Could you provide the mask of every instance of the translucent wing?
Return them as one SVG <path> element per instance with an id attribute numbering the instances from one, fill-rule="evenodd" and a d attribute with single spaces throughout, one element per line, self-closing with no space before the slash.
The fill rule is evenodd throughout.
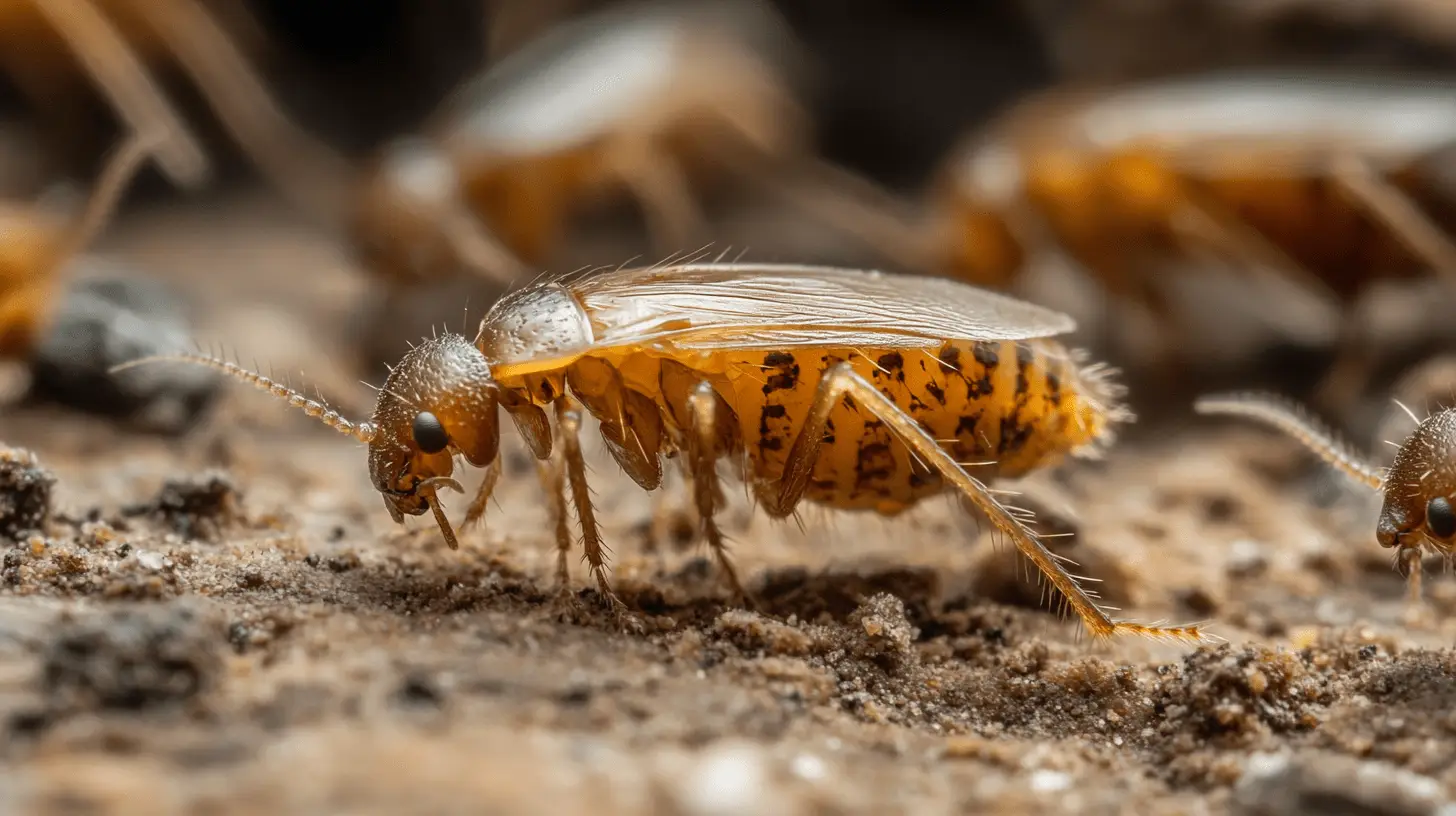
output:
<path id="1" fill-rule="evenodd" d="M 1046 308 L 946 279 L 824 267 L 768 264 L 689 264 L 601 273 L 567 285 L 590 315 L 597 347 L 667 341 L 677 348 L 702 349 L 830 345 L 925 348 L 948 339 L 1015 340 L 1063 334 L 1076 328 L 1072 317 Z"/>

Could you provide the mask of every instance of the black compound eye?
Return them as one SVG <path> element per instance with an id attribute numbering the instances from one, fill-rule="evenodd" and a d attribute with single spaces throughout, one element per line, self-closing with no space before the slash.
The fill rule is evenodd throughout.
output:
<path id="1" fill-rule="evenodd" d="M 432 412 L 422 411 L 413 419 L 412 430 L 415 443 L 424 453 L 433 454 L 444 450 L 449 445 L 449 438 L 441 422 Z"/>
<path id="2" fill-rule="evenodd" d="M 1426 510 L 1426 526 L 1430 533 L 1440 538 L 1448 538 L 1456 534 L 1456 509 L 1446 497 L 1436 497 L 1429 501 Z"/>

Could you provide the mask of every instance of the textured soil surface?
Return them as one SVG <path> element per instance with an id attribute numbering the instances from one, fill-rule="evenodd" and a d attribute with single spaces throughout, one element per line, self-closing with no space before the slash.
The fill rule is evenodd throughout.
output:
<path id="1" fill-rule="evenodd" d="M 1403 580 L 1373 540 L 1376 497 L 1344 486 L 1290 445 L 1261 430 L 1193 416 L 1185 396 L 1150 389 L 1147 416 L 1102 462 L 1075 464 L 1018 486 L 1078 535 L 1058 544 L 1127 616 L 1208 622 L 1226 644 L 1200 648 L 1134 640 L 1093 644 L 1048 610 L 1024 564 L 942 501 L 893 521 L 806 511 L 802 525 L 769 523 L 737 493 L 723 520 L 760 611 L 734 609 L 691 529 L 680 491 L 657 505 L 618 470 L 597 440 L 587 450 L 618 586 L 643 631 L 625 632 L 606 614 L 574 558 L 574 607 L 555 594 L 549 509 L 520 440 L 508 435 L 508 470 L 485 522 L 450 552 L 426 518 L 394 526 L 369 484 L 361 447 L 241 385 L 226 387 L 201 425 L 178 438 L 149 434 L 71 410 L 34 404 L 5 411 L 0 506 L 7 523 L 0 592 L 0 727 L 5 730 L 0 812 L 246 812 L 941 813 L 1436 813 L 1456 793 L 1456 690 L 1453 684 L 1456 583 L 1428 568 L 1429 618 L 1406 622 Z M 169 282 L 195 305 L 196 336 L 311 384 L 357 415 L 369 407 L 354 341 L 369 307 L 365 280 L 337 247 L 256 195 L 218 203 L 136 207 L 96 248 Z M 463 319 L 455 295 L 435 297 L 436 321 Z M 375 334 L 428 332 L 399 317 Z M 1367 432 L 1397 438 L 1407 429 L 1370 420 Z"/>
<path id="2" fill-rule="evenodd" d="M 1106 456 L 1004 486 L 1063 537 L 1048 539 L 1127 618 L 1206 623 L 1223 642 L 1203 647 L 1130 639 L 1093 643 L 1049 601 L 1028 565 L 948 501 L 932 501 L 896 520 L 804 509 L 797 522 L 771 523 L 735 489 L 721 520 L 758 611 L 732 605 L 675 480 L 651 497 L 622 473 L 588 425 L 590 476 L 619 594 L 641 626 L 624 630 L 573 557 L 571 596 L 558 593 L 550 509 L 524 446 L 507 423 L 506 472 L 484 523 L 447 550 L 429 516 L 395 525 L 369 482 L 363 447 L 246 386 L 180 367 L 98 375 L 149 345 L 195 341 L 321 395 L 350 417 L 366 418 L 386 363 L 441 325 L 469 334 L 497 291 L 475 282 L 423 287 L 387 304 L 343 248 L 268 194 L 241 192 L 135 199 L 80 263 L 65 311 L 73 343 L 48 346 L 33 383 L 53 402 L 15 402 L 26 375 L 0 370 L 0 813 L 941 814 L 1456 814 L 1456 583 L 1435 557 L 1426 562 L 1426 614 L 1408 615 L 1405 581 L 1374 538 L 1379 496 L 1348 484 L 1271 431 L 1193 414 L 1197 391 L 1263 386 L 1303 396 L 1328 366 L 1332 314 L 1289 290 L 1234 289 L 1197 273 L 1178 283 L 1203 364 L 1174 383 L 1153 378 L 1146 324 L 1109 316 L 1097 291 L 1049 267 L 1022 292 L 1079 317 L 1078 343 L 1125 370 L 1138 420 Z M 839 80 L 817 103 L 828 153 L 897 183 L 921 179 L 966 126 L 1056 73 L 1110 79 L 1264 59 L 1451 68 L 1451 16 L 1432 0 L 1358 4 L 1287 0 L 1265 4 L 1030 1 L 1032 24 L 980 5 L 868 4 L 853 16 L 788 2 Z M 1381 372 L 1338 420 L 1356 444 L 1385 461 L 1415 424 L 1391 403 L 1395 395 L 1420 415 L 1456 400 L 1456 360 L 1429 355 L 1456 340 L 1450 294 L 1417 285 L 1384 292 L 1376 306 Z M 366 144 L 421 112 L 438 92 L 391 62 L 337 69 L 339 87 L 280 82 L 299 109 L 346 121 L 328 133 L 337 143 Z M 716 250 L 760 261 L 868 263 L 856 242 L 763 207 L 714 211 Z M 655 258 L 608 223 L 573 235 L 550 271 Z M 411 70 L 450 68 L 439 36 L 383 21 L 373 31 L 415 38 Z M 387 107 L 400 107 L 366 133 L 336 109 Z M 0 149 L 0 187 L 35 169 Z M 470 40 L 476 29 L 446 20 L 437 26 Z M 182 433 L 167 432 L 198 409 L 203 419 Z M 467 502 L 451 495 L 446 510 L 458 522 Z M 126 408 L 127 421 L 90 412 Z M 1246 9 L 1227 22 L 1213 7 Z"/>

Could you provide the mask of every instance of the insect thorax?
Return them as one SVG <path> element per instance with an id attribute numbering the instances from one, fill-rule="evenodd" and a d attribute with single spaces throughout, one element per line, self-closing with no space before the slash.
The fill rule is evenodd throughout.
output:
<path id="1" fill-rule="evenodd" d="M 569 290 L 557 283 L 524 288 L 507 295 L 497 302 L 481 322 L 475 344 L 492 366 L 527 366 L 578 356 L 592 347 L 594 333 L 586 312 Z"/>

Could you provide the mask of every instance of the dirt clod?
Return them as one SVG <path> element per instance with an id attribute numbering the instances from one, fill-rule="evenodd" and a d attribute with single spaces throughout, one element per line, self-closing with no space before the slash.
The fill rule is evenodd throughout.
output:
<path id="1" fill-rule="evenodd" d="M 1227 645 L 1214 649 L 1201 649 L 1185 659 L 1180 670 L 1165 677 L 1159 692 L 1167 727 L 1187 728 L 1200 739 L 1229 746 L 1250 745 L 1260 735 L 1306 729 L 1315 724 L 1315 707 L 1326 697 L 1325 680 L 1307 666 L 1300 656 L 1292 652 L 1255 647 L 1236 651 Z"/>
<path id="2" fill-rule="evenodd" d="M 235 483 L 224 471 L 210 470 L 197 475 L 169 478 L 153 500 L 123 508 L 123 515 L 132 517 L 149 516 L 162 522 L 177 534 L 187 538 L 216 538 L 227 525 L 240 517 L 240 497 Z"/>
<path id="3" fill-rule="evenodd" d="M 96 710 L 140 711 L 183 703 L 207 692 L 219 680 L 223 635 L 212 616 L 194 603 L 175 601 L 152 606 L 129 606 L 61 623 L 45 648 L 40 681 L 51 714 Z"/>
<path id="4" fill-rule="evenodd" d="M 35 454 L 23 449 L 6 447 L 0 442 L 0 540 L 15 543 L 32 533 L 42 530 L 51 512 L 52 490 L 56 482 L 55 476 L 43 467 Z"/>
<path id="5" fill-rule="evenodd" d="M 904 603 L 895 596 L 881 592 L 869 598 L 849 616 L 848 623 L 859 635 L 855 651 L 862 657 L 876 662 L 891 671 L 913 664 L 918 660 L 913 646 L 919 630 L 908 621 Z"/>

